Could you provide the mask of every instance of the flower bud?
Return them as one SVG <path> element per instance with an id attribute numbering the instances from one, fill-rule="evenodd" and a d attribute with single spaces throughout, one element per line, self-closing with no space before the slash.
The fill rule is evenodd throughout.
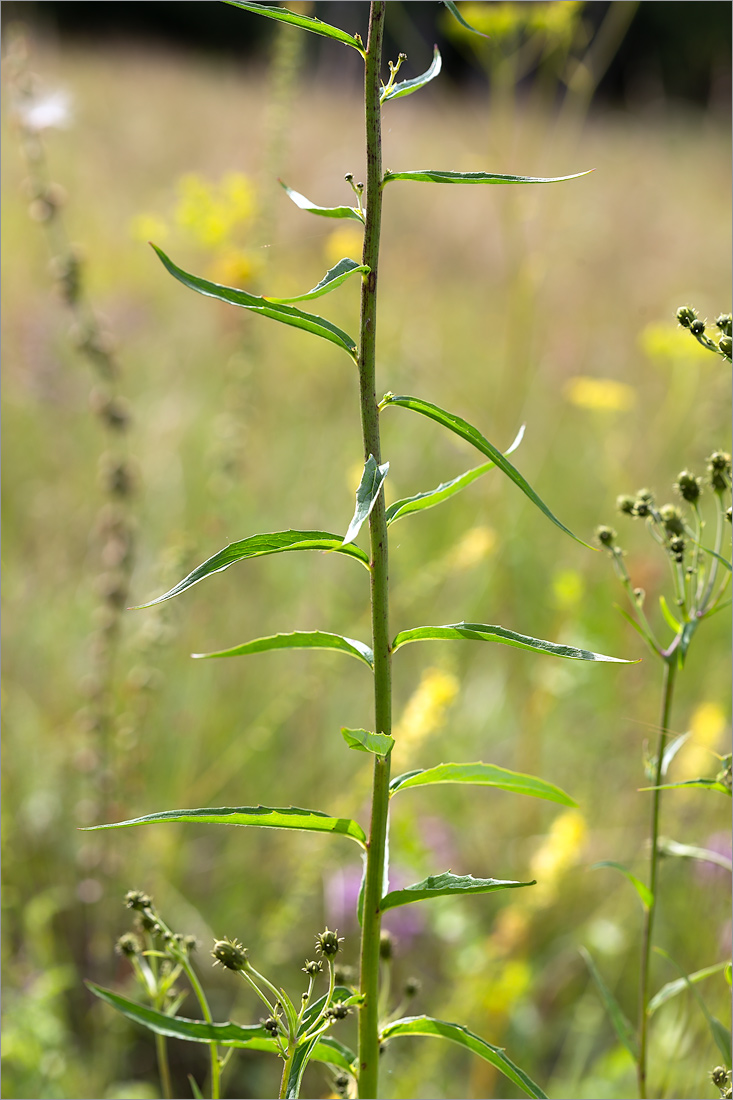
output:
<path id="1" fill-rule="evenodd" d="M 327 927 L 324 932 L 316 935 L 316 948 L 318 952 L 328 957 L 333 957 L 339 952 L 339 944 L 343 941 L 343 937 L 338 938 L 337 931 L 330 931 Z"/>
<path id="2" fill-rule="evenodd" d="M 393 955 L 394 943 L 394 939 L 388 931 L 382 929 L 380 937 L 380 947 L 379 949 L 380 959 L 387 961 L 391 960 Z"/>
<path id="3" fill-rule="evenodd" d="M 329 1007 L 325 1012 L 325 1016 L 333 1021 L 345 1019 L 349 1014 L 350 1011 L 348 1007 L 342 1003 L 338 1002 Z"/>
<path id="4" fill-rule="evenodd" d="M 710 1074 L 712 1082 L 718 1087 L 721 1088 L 727 1084 L 728 1076 L 728 1072 L 724 1067 L 720 1066 L 713 1069 Z"/>
<path id="5" fill-rule="evenodd" d="M 119 955 L 125 957 L 132 957 L 141 953 L 142 949 L 140 942 L 134 933 L 126 933 L 119 937 L 115 945 L 115 952 Z"/>
<path id="6" fill-rule="evenodd" d="M 617 497 L 616 502 L 616 507 L 619 512 L 623 514 L 630 515 L 634 515 L 634 510 L 635 498 L 627 494 L 622 494 Z"/>
<path id="7" fill-rule="evenodd" d="M 215 961 L 214 966 L 218 963 L 229 970 L 240 971 L 247 969 L 248 965 L 246 949 L 236 939 L 232 940 L 226 938 L 215 942 L 211 954 Z"/>
<path id="8" fill-rule="evenodd" d="M 698 500 L 701 494 L 701 478 L 697 477 L 689 470 L 682 470 L 678 476 L 677 480 L 672 487 L 686 502 L 693 503 Z"/>
<path id="9" fill-rule="evenodd" d="M 312 977 L 323 971 L 323 963 L 319 960 L 306 960 L 304 967 L 301 968 L 303 972 Z"/>
<path id="10" fill-rule="evenodd" d="M 602 546 L 610 549 L 614 544 L 618 533 L 612 528 L 605 525 L 601 525 L 596 528 L 595 534 L 598 541 Z"/>
<path id="11" fill-rule="evenodd" d="M 705 322 L 700 319 L 696 319 L 690 323 L 689 327 L 692 334 L 696 336 L 702 336 L 705 332 Z"/>
<path id="12" fill-rule="evenodd" d="M 147 894 L 141 891 L 131 890 L 125 896 L 124 902 L 127 908 L 142 912 L 143 910 L 150 909 L 152 905 L 152 898 Z"/>
<path id="13" fill-rule="evenodd" d="M 729 358 L 730 358 L 733 352 L 733 340 L 730 335 L 724 335 L 720 337 L 718 346 L 720 351 Z"/>
<path id="14" fill-rule="evenodd" d="M 263 1021 L 263 1027 L 273 1036 L 277 1035 L 279 1031 L 279 1019 L 275 1016 L 271 1016 Z"/>
<path id="15" fill-rule="evenodd" d="M 717 492 L 721 492 L 726 490 L 730 484 L 731 466 L 731 455 L 722 451 L 714 451 L 707 459 L 707 467 L 710 483 L 713 489 Z"/>
<path id="16" fill-rule="evenodd" d="M 719 315 L 715 322 L 716 326 L 723 332 L 723 334 L 729 337 L 733 336 L 733 316 L 729 313 Z"/>
<path id="17" fill-rule="evenodd" d="M 685 540 L 680 537 L 672 537 L 669 542 L 669 549 L 675 561 L 679 563 L 683 561 L 685 546 Z"/>
<path id="18" fill-rule="evenodd" d="M 693 307 L 687 306 L 683 306 L 678 309 L 676 315 L 679 324 L 685 328 L 689 328 L 692 323 L 697 317 L 697 312 Z"/>
<path id="19" fill-rule="evenodd" d="M 683 517 L 679 509 L 675 506 L 671 504 L 666 504 L 660 508 L 660 516 L 664 525 L 666 532 L 669 536 L 681 536 L 684 532 L 684 522 Z"/>
<path id="20" fill-rule="evenodd" d="M 421 986 L 421 980 L 415 977 L 411 977 L 405 981 L 403 989 L 404 995 L 409 998 L 416 996 L 420 992 Z"/>

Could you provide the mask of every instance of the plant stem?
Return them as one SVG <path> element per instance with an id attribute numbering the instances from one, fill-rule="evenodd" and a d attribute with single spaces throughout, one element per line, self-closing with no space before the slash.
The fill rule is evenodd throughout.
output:
<path id="1" fill-rule="evenodd" d="M 294 1044 L 286 1057 L 284 1064 L 279 1095 L 279 1100 L 284 1100 L 287 1096 L 288 1083 L 296 1050 Z"/>
<path id="2" fill-rule="evenodd" d="M 172 1100 L 173 1094 L 167 1051 L 166 1038 L 160 1034 L 156 1034 L 155 1038 L 157 1059 L 163 1094 L 165 1100 Z"/>
<path id="3" fill-rule="evenodd" d="M 186 958 L 181 960 L 181 965 L 188 978 L 201 1009 L 204 1019 L 208 1023 L 213 1023 L 213 1019 L 206 996 L 195 971 Z M 211 1100 L 220 1100 L 220 1068 L 217 1043 L 210 1043 L 211 1065 Z"/>
<path id="4" fill-rule="evenodd" d="M 659 735 L 657 750 L 651 818 L 650 839 L 651 844 L 650 859 L 649 887 L 651 894 L 651 903 L 645 912 L 641 953 L 639 1011 L 639 1055 L 637 1069 L 639 1094 L 640 1100 L 646 1100 L 647 1073 L 649 978 L 653 928 L 657 905 L 659 856 L 658 849 L 659 825 L 662 793 L 659 788 L 663 778 L 663 760 L 669 727 L 677 665 L 677 654 L 675 650 L 665 660 Z"/>
<path id="5" fill-rule="evenodd" d="M 382 194 L 380 75 L 386 0 L 372 0 L 366 56 L 365 82 L 366 154 L 367 159 L 366 210 L 363 262 L 370 269 L 362 283 L 359 371 L 362 428 L 365 459 L 371 454 L 381 464 L 379 417 L 375 385 L 377 282 L 381 220 Z M 378 1095 L 379 1044 L 378 1039 L 379 950 L 381 926 L 381 901 L 383 885 L 388 815 L 390 758 L 376 756 L 374 762 L 372 808 L 364 892 L 360 971 L 360 991 L 364 997 L 359 1016 L 359 1097 L 375 1100 Z M 374 657 L 375 732 L 389 735 L 391 731 L 391 653 L 388 628 L 388 547 L 384 497 L 381 492 L 370 516 L 372 641 Z"/>

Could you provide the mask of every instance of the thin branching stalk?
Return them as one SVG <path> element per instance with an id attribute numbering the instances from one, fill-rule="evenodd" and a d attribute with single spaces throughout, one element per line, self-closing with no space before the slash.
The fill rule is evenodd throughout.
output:
<path id="1" fill-rule="evenodd" d="M 167 1050 L 166 1040 L 162 1035 L 156 1034 L 155 1038 L 157 1059 L 164 1099 L 165 1100 L 172 1100 L 173 1096 L 173 1092 Z"/>
<path id="2" fill-rule="evenodd" d="M 658 878 L 659 858 L 658 845 L 661 804 L 664 756 L 670 724 L 671 711 L 677 667 L 677 654 L 675 650 L 665 659 L 661 710 L 656 758 L 651 816 L 649 887 L 651 895 L 650 905 L 645 909 L 641 953 L 639 1007 L 639 1054 L 637 1066 L 639 1097 L 644 1100 L 647 1096 L 648 1026 L 649 981 L 652 938 L 658 898 Z"/>
<path id="3" fill-rule="evenodd" d="M 386 0 L 374 0 L 371 4 L 365 75 L 366 150 L 367 157 L 366 210 L 363 262 L 370 269 L 362 282 L 359 370 L 362 426 L 365 459 L 372 455 L 381 464 L 379 420 L 375 383 L 375 362 L 377 303 L 377 285 L 382 199 L 380 80 L 383 33 L 386 9 Z M 371 824 L 368 842 L 360 965 L 360 991 L 365 998 L 359 1016 L 359 1097 L 377 1098 L 379 1050 L 378 1032 L 381 911 L 388 817 L 390 758 L 376 756 L 374 764 Z M 391 735 L 391 655 L 388 628 L 388 547 L 384 497 L 381 492 L 369 520 L 371 559 L 371 605 L 375 701 L 375 732 Z"/>
<path id="4" fill-rule="evenodd" d="M 209 1006 L 207 998 L 194 969 L 186 959 L 182 959 L 181 965 L 188 978 L 201 1009 L 205 1021 L 210 1024 L 214 1022 Z M 217 1045 L 211 1042 L 210 1047 L 211 1075 L 211 1100 L 220 1100 L 220 1065 Z"/>

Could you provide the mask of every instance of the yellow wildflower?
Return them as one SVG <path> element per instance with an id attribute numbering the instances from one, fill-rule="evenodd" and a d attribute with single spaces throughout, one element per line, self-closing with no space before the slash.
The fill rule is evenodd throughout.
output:
<path id="1" fill-rule="evenodd" d="M 716 766 L 717 762 L 713 753 L 721 747 L 726 727 L 726 716 L 719 704 L 712 702 L 705 702 L 698 706 L 691 717 L 690 728 L 691 737 L 687 744 L 683 746 L 675 760 L 673 781 L 681 781 L 708 776 L 718 770 Z"/>
<path id="2" fill-rule="evenodd" d="M 394 764 L 401 766 L 410 759 L 415 749 L 429 736 L 442 725 L 446 711 L 457 695 L 459 688 L 459 682 L 455 676 L 438 668 L 426 668 L 416 690 L 408 701 L 402 717 L 393 730 L 393 735 L 396 742 L 392 755 Z"/>
<path id="3" fill-rule="evenodd" d="M 577 810 L 566 810 L 555 819 L 546 838 L 530 861 L 530 876 L 537 879 L 537 885 L 532 888 L 529 904 L 536 908 L 549 904 L 554 899 L 561 881 L 568 870 L 578 862 L 585 842 L 586 832 L 586 824 L 583 815 Z"/>
<path id="4" fill-rule="evenodd" d="M 677 324 L 666 324 L 654 323 L 646 326 L 639 335 L 639 345 L 644 354 L 650 358 L 660 361 L 688 360 L 696 358 L 707 359 L 709 355 L 705 348 L 696 341 L 690 339 L 689 333 Z"/>
<path id="5" fill-rule="evenodd" d="M 577 376 L 569 379 L 564 388 L 564 396 L 569 403 L 582 408 L 607 411 L 629 411 L 636 402 L 636 394 L 633 388 L 627 384 L 610 379 L 596 378 L 585 376 Z"/>
<path id="6" fill-rule="evenodd" d="M 577 606 L 583 597 L 585 589 L 584 577 L 574 569 L 567 569 L 556 573 L 552 580 L 552 592 L 554 605 L 563 610 L 569 610 Z"/>
<path id="7" fill-rule="evenodd" d="M 362 256 L 363 238 L 363 231 L 353 225 L 343 225 L 333 231 L 325 241 L 324 249 L 329 268 L 333 266 L 341 259 L 345 257 L 360 261 Z"/>
<path id="8" fill-rule="evenodd" d="M 232 249 L 215 258 L 208 268 L 207 275 L 210 279 L 220 284 L 245 289 L 255 280 L 262 267 L 262 258 L 256 255 Z"/>

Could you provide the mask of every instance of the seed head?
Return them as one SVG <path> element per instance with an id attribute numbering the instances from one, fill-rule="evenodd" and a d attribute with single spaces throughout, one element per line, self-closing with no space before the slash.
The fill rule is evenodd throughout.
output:
<path id="1" fill-rule="evenodd" d="M 333 1021 L 345 1019 L 349 1014 L 350 1011 L 348 1007 L 342 1003 L 339 1002 L 332 1005 L 326 1010 L 325 1015 L 328 1018 Z"/>
<path id="2" fill-rule="evenodd" d="M 681 512 L 675 505 L 667 504 L 660 508 L 660 516 L 664 525 L 666 532 L 669 536 L 681 536 L 684 532 L 684 520 Z"/>
<path id="3" fill-rule="evenodd" d="M 338 938 L 337 931 L 330 931 L 327 927 L 324 932 L 316 935 L 316 948 L 318 952 L 330 958 L 334 957 L 338 953 L 340 943 L 343 942 L 343 937 Z"/>
<path id="4" fill-rule="evenodd" d="M 596 528 L 596 537 L 599 543 L 603 546 L 610 549 L 614 544 L 618 533 L 611 527 L 605 525 L 601 525 Z"/>
<path id="5" fill-rule="evenodd" d="M 697 317 L 697 312 L 692 306 L 683 306 L 678 309 L 676 314 L 678 322 L 683 328 L 689 328 L 696 319 Z"/>
<path id="6" fill-rule="evenodd" d="M 697 477 L 689 470 L 683 470 L 679 474 L 677 479 L 673 486 L 674 489 L 686 502 L 693 503 L 698 500 L 701 494 L 701 478 Z"/>
<path id="7" fill-rule="evenodd" d="M 152 907 L 152 898 L 147 894 L 141 891 L 131 890 L 125 896 L 124 902 L 127 908 L 141 912 Z"/>
<path id="8" fill-rule="evenodd" d="M 246 949 L 235 939 L 224 938 L 215 942 L 211 954 L 215 961 L 215 965 L 218 963 L 229 970 L 240 971 L 245 970 L 248 966 Z"/>
<path id="9" fill-rule="evenodd" d="M 142 949 L 139 939 L 134 933 L 126 933 L 119 937 L 115 945 L 115 952 L 119 955 L 125 957 L 132 957 L 141 953 Z"/>

